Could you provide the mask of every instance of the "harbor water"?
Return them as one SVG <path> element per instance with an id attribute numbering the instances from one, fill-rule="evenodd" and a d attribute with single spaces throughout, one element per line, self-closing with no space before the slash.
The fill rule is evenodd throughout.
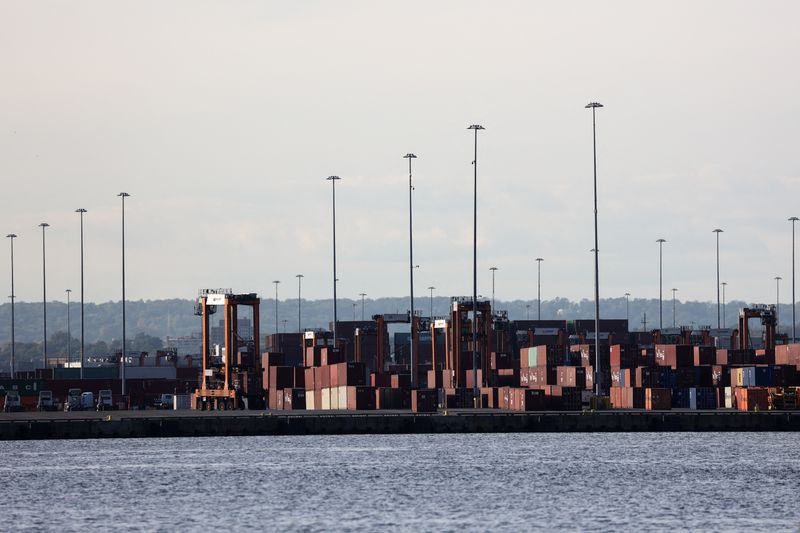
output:
<path id="1" fill-rule="evenodd" d="M 726 530 L 797 531 L 800 526 L 800 460 L 795 433 L 617 433 L 613 434 L 472 434 L 73 440 L 0 442 L 0 476 L 4 487 L 2 531 L 104 531 L 113 530 L 166 531 L 251 530 L 276 531 L 392 531 L 649 530 Z"/>

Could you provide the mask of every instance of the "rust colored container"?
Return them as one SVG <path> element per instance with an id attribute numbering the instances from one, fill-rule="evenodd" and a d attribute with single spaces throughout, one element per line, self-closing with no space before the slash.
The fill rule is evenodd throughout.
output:
<path id="1" fill-rule="evenodd" d="M 747 388 L 741 387 L 736 387 L 734 391 L 736 403 L 736 408 L 740 411 L 766 411 L 769 406 L 769 396 L 768 389 L 764 387 L 751 387 Z"/>
<path id="2" fill-rule="evenodd" d="M 610 346 L 610 367 L 623 368 L 635 368 L 640 357 L 640 351 L 637 345 L 617 344 Z M 590 364 L 584 366 L 593 366 L 594 362 L 593 360 Z"/>
<path id="3" fill-rule="evenodd" d="M 562 387 L 576 387 L 580 389 L 585 389 L 586 383 L 586 372 L 585 367 L 559 366 L 557 369 L 557 384 Z"/>
<path id="4" fill-rule="evenodd" d="M 276 410 L 278 405 L 277 401 L 278 391 L 271 388 L 266 390 L 268 408 L 271 410 Z"/>
<path id="5" fill-rule="evenodd" d="M 278 389 L 280 390 L 276 390 L 276 404 L 275 409 L 278 410 L 283 410 L 284 408 L 284 398 L 283 389 Z"/>
<path id="6" fill-rule="evenodd" d="M 539 366 L 541 367 L 532 367 L 527 369 L 527 388 L 538 388 L 550 385 L 556 385 L 558 380 L 557 367 Z M 520 382 L 522 385 L 523 379 L 521 373 Z"/>
<path id="7" fill-rule="evenodd" d="M 647 388 L 645 391 L 645 409 L 650 410 L 671 410 L 672 402 L 672 389 L 660 388 Z"/>
<path id="8" fill-rule="evenodd" d="M 288 410 L 305 410 L 306 406 L 306 390 L 299 388 L 292 388 L 288 389 L 283 389 L 283 409 Z"/>
<path id="9" fill-rule="evenodd" d="M 595 374 L 593 366 L 588 366 L 585 373 L 586 383 L 585 390 L 594 390 L 594 374 Z"/>
<path id="10" fill-rule="evenodd" d="M 345 357 L 346 355 L 344 351 L 340 349 L 335 349 L 331 347 L 322 347 L 320 350 L 320 359 L 321 365 L 331 365 L 340 363 L 345 362 Z"/>
<path id="11" fill-rule="evenodd" d="M 502 352 L 500 353 L 492 352 L 490 358 L 490 368 L 495 370 L 502 369 L 512 369 L 519 366 L 514 363 L 515 362 L 511 356 L 511 354 Z"/>
<path id="12" fill-rule="evenodd" d="M 464 383 L 464 388 L 468 388 L 471 389 L 475 387 L 474 374 L 472 370 L 467 370 L 464 374 L 464 380 L 461 382 Z M 482 387 L 484 383 L 482 370 L 478 368 L 477 373 L 477 384 L 478 388 Z"/>
<path id="13" fill-rule="evenodd" d="M 712 365 L 716 364 L 717 356 L 715 346 L 694 346 L 694 366 L 707 365 Z"/>
<path id="14" fill-rule="evenodd" d="M 511 387 L 501 387 L 503 388 L 498 388 L 497 407 L 499 409 L 507 410 L 510 409 L 511 401 Z"/>
<path id="15" fill-rule="evenodd" d="M 392 388 L 410 388 L 410 374 L 392 374 L 390 382 Z"/>
<path id="16" fill-rule="evenodd" d="M 411 410 L 416 413 L 433 412 L 437 412 L 437 394 L 435 390 L 431 389 L 417 389 L 412 391 L 411 392 Z"/>
<path id="17" fill-rule="evenodd" d="M 389 374 L 381 373 L 376 373 L 374 372 L 370 374 L 370 385 L 374 387 L 391 387 L 391 378 Z"/>
<path id="18" fill-rule="evenodd" d="M 262 367 L 266 369 L 266 368 L 274 366 L 285 366 L 285 357 L 283 353 L 277 352 L 263 352 L 262 355 Z"/>
<path id="19" fill-rule="evenodd" d="M 304 388 L 307 390 L 312 390 L 316 388 L 315 383 L 315 369 L 310 367 L 304 369 Z"/>
<path id="20" fill-rule="evenodd" d="M 679 345 L 663 344 L 655 346 L 655 363 L 660 366 L 668 366 L 674 369 L 681 367 L 691 367 L 694 363 L 694 350 L 692 345 Z"/>
<path id="21" fill-rule="evenodd" d="M 792 365 L 800 368 L 800 344 L 787 344 L 785 345 L 777 345 L 775 348 L 775 364 L 782 365 Z"/>
<path id="22" fill-rule="evenodd" d="M 351 362 L 344 362 L 331 366 L 331 386 L 366 386 L 366 370 L 363 363 Z"/>
<path id="23" fill-rule="evenodd" d="M 276 367 L 270 367 L 269 372 L 269 388 L 275 389 L 292 388 L 294 385 L 295 371 L 295 367 L 283 367 L 280 366 Z"/>
<path id="24" fill-rule="evenodd" d="M 489 408 L 494 409 L 498 408 L 498 387 L 485 387 L 480 389 L 481 399 L 481 406 L 485 408 Z"/>
<path id="25" fill-rule="evenodd" d="M 346 408 L 349 410 L 376 410 L 376 393 L 374 387 L 362 386 L 347 386 L 347 404 Z"/>
<path id="26" fill-rule="evenodd" d="M 330 366 L 324 365 L 316 368 L 315 383 L 319 384 L 319 388 L 331 388 L 331 370 Z"/>

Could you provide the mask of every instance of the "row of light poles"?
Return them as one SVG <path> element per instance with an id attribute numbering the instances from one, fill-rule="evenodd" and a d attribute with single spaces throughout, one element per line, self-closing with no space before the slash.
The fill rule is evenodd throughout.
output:
<path id="1" fill-rule="evenodd" d="M 125 199 L 131 195 L 125 192 L 121 192 L 117 196 L 121 198 L 122 208 L 121 240 L 122 256 L 122 339 L 121 377 L 121 393 L 125 394 L 126 312 L 125 281 Z M 80 208 L 75 211 L 80 216 L 80 271 L 81 299 L 80 303 L 81 325 L 80 356 L 80 378 L 84 379 L 85 346 L 84 305 L 85 301 L 84 268 L 84 214 L 88 212 L 85 208 Z M 51 226 L 46 222 L 42 222 L 37 226 L 42 228 L 42 292 L 43 314 L 43 366 L 46 370 L 48 364 L 47 335 L 47 312 L 46 251 L 46 229 Z M 11 373 L 14 377 L 16 370 L 15 343 L 15 301 L 16 297 L 14 285 L 14 239 L 19 238 L 17 234 L 11 233 L 6 236 L 10 241 L 11 264 Z M 67 301 L 68 355 L 68 362 L 71 362 L 71 336 L 70 297 L 71 289 L 66 289 Z"/>

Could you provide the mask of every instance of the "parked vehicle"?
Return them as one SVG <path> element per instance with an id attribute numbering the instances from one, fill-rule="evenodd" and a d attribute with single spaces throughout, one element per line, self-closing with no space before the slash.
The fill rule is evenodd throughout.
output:
<path id="1" fill-rule="evenodd" d="M 81 397 L 82 391 L 78 388 L 71 388 L 68 392 L 67 398 L 65 399 L 64 406 L 64 411 L 78 411 L 82 409 L 81 401 Z"/>
<path id="2" fill-rule="evenodd" d="M 39 392 L 37 407 L 38 411 L 51 411 L 55 410 L 55 405 L 53 399 L 52 391 L 47 390 L 43 390 Z"/>
<path id="3" fill-rule="evenodd" d="M 15 391 L 7 391 L 5 396 L 4 411 L 6 413 L 22 411 L 21 399 L 18 391 Z"/>
<path id="4" fill-rule="evenodd" d="M 80 401 L 82 410 L 95 410 L 94 394 L 89 391 L 81 393 Z"/>
<path id="5" fill-rule="evenodd" d="M 154 408 L 159 409 L 167 409 L 172 410 L 174 407 L 174 394 L 162 394 L 155 399 L 153 404 Z"/>
<path id="6" fill-rule="evenodd" d="M 113 399 L 112 390 L 108 389 L 98 391 L 97 406 L 98 411 L 112 410 L 115 408 L 113 404 Z"/>

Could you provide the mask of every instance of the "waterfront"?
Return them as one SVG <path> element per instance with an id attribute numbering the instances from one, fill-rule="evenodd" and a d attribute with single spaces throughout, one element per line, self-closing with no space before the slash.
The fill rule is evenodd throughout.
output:
<path id="1" fill-rule="evenodd" d="M 5 530 L 107 530 L 111 528 L 147 530 L 255 529 L 276 530 L 450 530 L 611 529 L 797 530 L 800 520 L 796 497 L 800 468 L 794 433 L 619 433 L 611 434 L 517 434 L 306 436 L 157 439 L 127 439 L 0 442 L 0 475 L 5 481 Z"/>

